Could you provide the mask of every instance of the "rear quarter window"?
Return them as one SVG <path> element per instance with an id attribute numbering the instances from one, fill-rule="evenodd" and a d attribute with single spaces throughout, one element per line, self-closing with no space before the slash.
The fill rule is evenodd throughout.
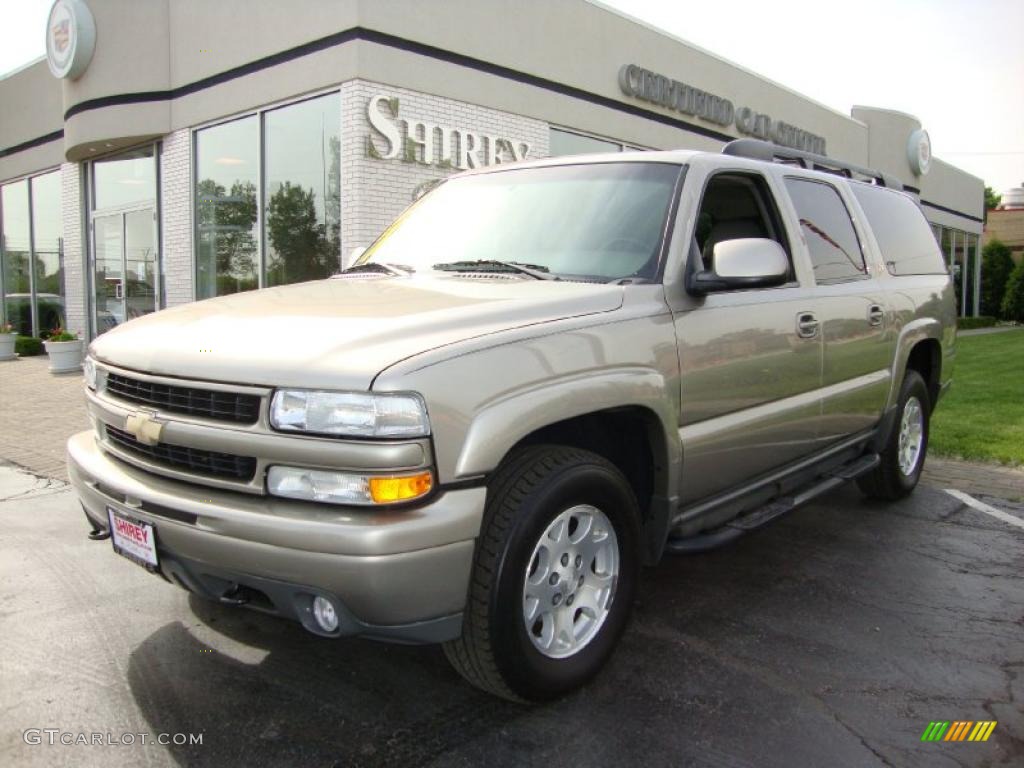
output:
<path id="1" fill-rule="evenodd" d="M 895 276 L 930 274 L 945 274 L 947 270 L 939 247 L 930 226 L 919 208 L 912 199 L 903 193 L 883 188 L 851 183 L 851 188 L 861 207 L 874 234 L 888 271 Z"/>

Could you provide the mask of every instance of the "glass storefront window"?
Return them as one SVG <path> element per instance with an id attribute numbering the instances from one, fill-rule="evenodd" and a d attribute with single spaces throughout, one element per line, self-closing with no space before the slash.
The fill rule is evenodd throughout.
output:
<path id="1" fill-rule="evenodd" d="M 200 299 L 258 288 L 258 245 L 257 206 L 258 164 L 258 121 L 256 115 L 199 131 L 196 135 L 196 163 L 197 279 L 196 296 Z"/>
<path id="2" fill-rule="evenodd" d="M 65 326 L 62 235 L 61 184 L 61 171 L 55 171 L 31 179 L 31 199 L 33 246 L 34 256 L 33 269 L 37 311 L 37 328 L 42 332 Z"/>
<path id="3" fill-rule="evenodd" d="M 331 93 L 195 131 L 196 183 L 197 299 L 258 288 L 323 278 L 336 273 L 340 267 L 340 94 Z"/>
<path id="4" fill-rule="evenodd" d="M 340 269 L 340 98 L 337 93 L 324 96 L 270 111 L 264 116 L 265 190 L 266 284 L 276 285 L 328 277 Z"/>
<path id="5" fill-rule="evenodd" d="M 93 163 L 94 193 L 93 204 L 95 209 L 118 208 L 135 205 L 154 200 L 156 187 L 154 153 L 154 147 L 149 145 L 105 159 L 98 160 Z"/>
<path id="6" fill-rule="evenodd" d="M 553 157 L 567 155 L 618 152 L 623 151 L 623 146 L 619 143 L 553 128 L 549 132 L 549 155 Z"/>
<path id="7" fill-rule="evenodd" d="M 20 335 L 40 335 L 64 325 L 64 317 L 60 172 L 55 171 L 5 185 L 0 190 L 0 236 L 2 240 L 2 269 L 5 319 Z"/>
<path id="8" fill-rule="evenodd" d="M 942 252 L 943 258 L 953 279 L 957 316 L 976 316 L 979 311 L 977 291 L 978 290 L 980 262 L 979 243 L 979 235 L 961 230 L 934 224 L 933 230 Z"/>
<path id="9" fill-rule="evenodd" d="M 2 209 L 3 257 L 3 276 L 5 312 L 6 319 L 20 335 L 33 335 L 31 304 L 30 261 L 31 256 L 28 181 L 24 180 L 1 187 L 0 202 Z"/>

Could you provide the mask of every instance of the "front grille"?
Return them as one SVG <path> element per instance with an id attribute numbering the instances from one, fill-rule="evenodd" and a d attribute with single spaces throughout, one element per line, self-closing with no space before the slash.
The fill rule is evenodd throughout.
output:
<path id="1" fill-rule="evenodd" d="M 259 419 L 260 397 L 256 395 L 211 390 L 186 386 L 161 384 L 125 376 L 111 372 L 106 378 L 106 390 L 115 397 L 168 411 L 230 422 L 253 424 Z"/>
<path id="2" fill-rule="evenodd" d="M 255 474 L 257 461 L 252 457 L 245 457 L 180 446 L 166 444 L 146 445 L 139 442 L 130 434 L 107 425 L 106 432 L 108 439 L 119 448 L 145 458 L 153 463 L 201 475 L 244 481 L 251 481 Z"/>

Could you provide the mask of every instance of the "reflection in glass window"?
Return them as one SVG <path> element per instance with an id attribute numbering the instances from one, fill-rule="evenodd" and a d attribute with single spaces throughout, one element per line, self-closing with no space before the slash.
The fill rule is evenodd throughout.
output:
<path id="1" fill-rule="evenodd" d="M 42 332 L 65 326 L 62 238 L 61 177 L 59 170 L 31 179 L 31 203 L 32 209 L 34 259 L 33 263 L 38 322 L 37 328 Z"/>
<path id="2" fill-rule="evenodd" d="M 2 237 L 4 302 L 6 320 L 22 335 L 45 334 L 65 324 L 63 276 L 60 171 L 48 173 L 3 186 L 0 195 L 2 206 L 0 233 Z"/>
<path id="3" fill-rule="evenodd" d="M 794 178 L 786 178 L 786 186 L 800 220 L 801 226 L 811 257 L 816 281 L 820 283 L 848 279 L 866 275 L 866 268 L 858 239 L 848 212 L 835 188 L 826 183 Z"/>
<path id="4" fill-rule="evenodd" d="M 20 335 L 32 335 L 30 263 L 29 197 L 27 179 L 3 186 L 0 190 L 2 210 L 3 260 L 3 277 L 5 310 L 7 322 L 11 324 Z"/>
<path id="5" fill-rule="evenodd" d="M 336 273 L 340 267 L 340 96 L 335 93 L 270 111 L 264 116 L 265 188 L 266 284 L 273 285 L 324 278 Z"/>
<path id="6" fill-rule="evenodd" d="M 257 211 L 258 158 L 258 120 L 256 115 L 199 131 L 196 135 L 197 172 L 196 177 L 197 269 L 196 296 L 200 299 L 258 288 Z"/>
<path id="7" fill-rule="evenodd" d="M 622 145 L 619 143 L 552 128 L 549 135 L 549 155 L 552 157 L 568 155 L 617 152 L 622 152 Z"/>
<path id="8" fill-rule="evenodd" d="M 113 208 L 128 206 L 155 200 L 156 188 L 154 153 L 154 145 L 147 145 L 109 158 L 95 161 L 92 166 L 94 182 L 94 209 Z"/>

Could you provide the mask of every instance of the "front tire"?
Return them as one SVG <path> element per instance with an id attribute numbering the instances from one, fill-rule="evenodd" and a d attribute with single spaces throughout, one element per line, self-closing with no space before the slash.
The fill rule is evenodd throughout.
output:
<path id="1" fill-rule="evenodd" d="M 591 452 L 560 446 L 533 446 L 515 452 L 500 466 L 491 484 L 473 569 L 461 637 L 444 645 L 445 654 L 455 669 L 474 686 L 507 699 L 533 701 L 553 699 L 584 684 L 605 664 L 624 630 L 633 602 L 639 568 L 639 532 L 637 503 L 629 483 L 611 463 Z"/>
<path id="2" fill-rule="evenodd" d="M 858 479 L 858 485 L 867 496 L 887 500 L 897 500 L 910 494 L 919 482 L 927 452 L 931 406 L 929 393 L 923 378 L 915 370 L 908 370 L 901 387 L 895 424 L 885 449 L 881 452 L 879 465 L 869 473 Z"/>

